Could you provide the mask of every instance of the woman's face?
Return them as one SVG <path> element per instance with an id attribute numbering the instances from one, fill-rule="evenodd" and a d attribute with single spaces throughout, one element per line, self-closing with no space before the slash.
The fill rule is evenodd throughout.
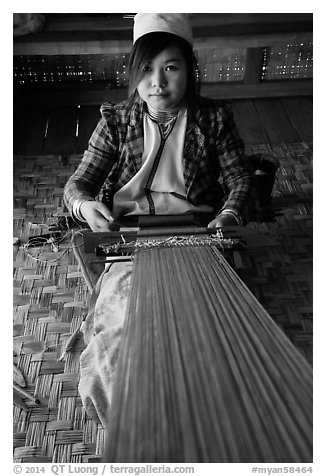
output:
<path id="1" fill-rule="evenodd" d="M 142 72 L 143 76 L 139 82 L 137 89 L 139 94 L 143 100 L 156 110 L 165 111 L 171 110 L 178 106 L 184 97 L 187 86 L 187 65 L 181 50 L 176 46 L 171 46 L 161 52 L 151 61 L 144 66 Z"/>

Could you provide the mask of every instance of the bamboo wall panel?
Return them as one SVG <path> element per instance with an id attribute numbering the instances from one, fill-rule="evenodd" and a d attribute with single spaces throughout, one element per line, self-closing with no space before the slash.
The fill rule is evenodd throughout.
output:
<path id="1" fill-rule="evenodd" d="M 198 62 L 201 80 L 203 83 L 210 82 L 219 82 L 242 81 L 244 76 L 245 50 L 244 48 L 228 48 L 227 46 L 223 48 L 218 48 L 202 49 L 195 52 Z"/>
<path id="2" fill-rule="evenodd" d="M 262 80 L 289 79 L 312 78 L 313 74 L 313 50 L 312 33 L 311 37 L 306 38 L 304 42 L 301 41 L 296 43 L 274 45 L 264 50 L 264 61 L 262 71 Z"/>
<path id="3" fill-rule="evenodd" d="M 111 52 L 106 54 L 84 55 L 56 55 L 52 56 L 40 55 L 14 56 L 14 80 L 15 84 L 26 85 L 38 85 L 41 87 L 45 84 L 49 85 L 69 83 L 82 83 L 91 84 L 97 81 L 101 81 L 111 85 L 111 87 L 127 87 L 128 83 L 126 73 L 129 55 L 129 53 L 115 54 Z"/>
<path id="4" fill-rule="evenodd" d="M 62 84 L 92 84 L 98 82 L 108 85 L 112 88 L 126 88 L 128 84 L 128 64 L 130 53 L 129 49 L 124 52 L 115 53 L 51 55 L 14 55 L 13 67 L 14 84 L 22 86 L 37 86 L 41 87 Z M 276 47 L 262 48 L 262 60 L 260 78 L 264 81 L 272 80 L 301 79 L 311 79 L 313 75 L 313 50 L 312 39 L 304 38 L 297 44 L 281 44 Z M 230 45 L 227 40 L 223 46 L 214 45 L 214 40 L 211 40 L 211 45 L 203 46 L 195 51 L 198 62 L 201 80 L 203 83 L 210 82 L 238 82 L 244 79 L 246 56 L 245 45 Z M 111 51 L 106 48 L 102 51 Z"/>

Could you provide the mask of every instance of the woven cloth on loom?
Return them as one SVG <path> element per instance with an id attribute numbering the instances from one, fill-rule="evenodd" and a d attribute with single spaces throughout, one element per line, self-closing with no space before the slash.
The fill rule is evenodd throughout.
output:
<path id="1" fill-rule="evenodd" d="M 111 462 L 312 462 L 312 375 L 311 368 L 238 277 L 216 248 L 210 247 L 186 247 L 158 248 L 136 253 L 133 269 L 130 302 L 120 354 L 108 426 L 108 441 L 105 460 Z"/>

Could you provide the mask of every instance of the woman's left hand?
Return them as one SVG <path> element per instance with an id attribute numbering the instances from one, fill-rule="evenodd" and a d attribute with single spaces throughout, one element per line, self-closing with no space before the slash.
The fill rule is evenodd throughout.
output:
<path id="1" fill-rule="evenodd" d="M 235 218 L 230 214 L 226 214 L 217 217 L 208 224 L 208 228 L 222 228 L 228 226 L 238 226 L 238 224 Z"/>

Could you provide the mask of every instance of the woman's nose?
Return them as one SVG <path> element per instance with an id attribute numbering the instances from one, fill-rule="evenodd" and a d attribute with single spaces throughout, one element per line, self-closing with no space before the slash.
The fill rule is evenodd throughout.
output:
<path id="1" fill-rule="evenodd" d="M 155 87 L 161 87 L 159 88 L 166 86 L 167 83 L 165 75 L 163 71 L 160 70 L 158 71 L 153 72 L 152 79 L 152 86 Z"/>

